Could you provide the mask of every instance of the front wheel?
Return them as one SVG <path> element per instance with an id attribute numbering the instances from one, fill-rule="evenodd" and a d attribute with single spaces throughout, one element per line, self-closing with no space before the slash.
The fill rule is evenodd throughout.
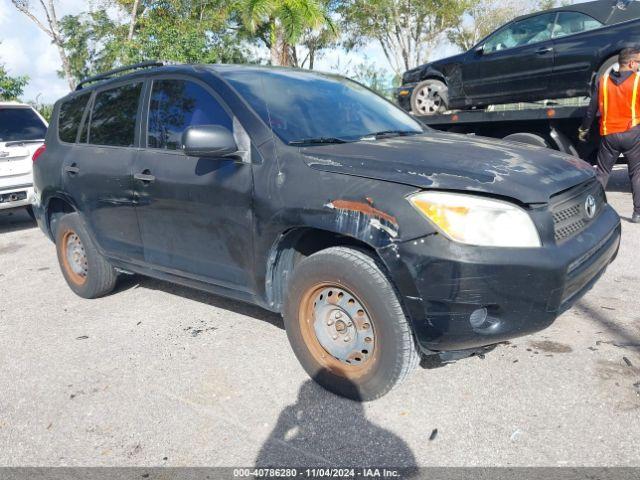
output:
<path id="1" fill-rule="evenodd" d="M 402 308 L 397 294 L 378 261 L 364 251 L 343 247 L 333 247 L 307 257 L 296 266 L 289 284 L 289 291 L 285 302 L 284 317 L 287 334 L 295 354 L 306 371 L 315 381 L 328 390 L 351 399 L 368 401 L 381 397 L 406 378 L 417 365 L 420 359 L 409 323 Z"/>
<path id="2" fill-rule="evenodd" d="M 421 116 L 427 116 L 442 113 L 448 109 L 448 90 L 446 85 L 441 81 L 434 79 L 428 79 L 418 84 L 414 89 L 411 98 L 411 105 L 412 113 Z"/>

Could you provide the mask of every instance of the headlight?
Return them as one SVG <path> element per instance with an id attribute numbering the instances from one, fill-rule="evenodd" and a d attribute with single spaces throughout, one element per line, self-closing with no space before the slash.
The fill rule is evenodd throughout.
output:
<path id="1" fill-rule="evenodd" d="M 537 247 L 541 246 L 539 234 L 529 215 L 522 208 L 510 203 L 471 195 L 440 192 L 425 192 L 413 195 L 408 198 L 412 205 L 424 216 L 438 227 L 446 236 L 455 241 L 471 245 L 501 247 Z"/>

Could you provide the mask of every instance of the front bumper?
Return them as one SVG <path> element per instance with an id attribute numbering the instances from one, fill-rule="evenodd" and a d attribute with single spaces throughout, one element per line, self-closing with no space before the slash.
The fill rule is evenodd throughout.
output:
<path id="1" fill-rule="evenodd" d="M 29 206 L 34 202 L 34 189 L 32 184 L 25 184 L 2 189 L 0 189 L 0 210 Z"/>
<path id="2" fill-rule="evenodd" d="M 621 230 L 619 216 L 607 205 L 597 219 L 579 235 L 560 245 L 549 245 L 533 249 L 472 247 L 455 243 L 438 234 L 387 248 L 383 256 L 404 299 L 405 306 L 413 324 L 418 343 L 424 352 L 468 349 L 488 345 L 541 330 L 549 325 L 591 288 L 617 254 Z"/>

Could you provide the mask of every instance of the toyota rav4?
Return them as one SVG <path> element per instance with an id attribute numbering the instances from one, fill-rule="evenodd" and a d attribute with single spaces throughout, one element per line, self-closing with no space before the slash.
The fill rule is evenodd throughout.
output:
<path id="1" fill-rule="evenodd" d="M 38 224 L 55 243 L 62 274 L 73 291 L 86 299 L 111 293 L 120 273 L 137 273 L 213 292 L 281 312 L 293 351 L 307 372 L 325 388 L 363 401 L 380 397 L 409 375 L 421 356 L 475 349 L 543 329 L 588 291 L 617 253 L 621 226 L 590 166 L 577 159 L 539 147 L 432 131 L 386 100 L 358 84 L 338 76 L 290 69 L 228 65 L 178 66 L 138 65 L 132 73 L 114 72 L 83 82 L 79 89 L 56 103 L 44 150 L 34 156 Z"/>

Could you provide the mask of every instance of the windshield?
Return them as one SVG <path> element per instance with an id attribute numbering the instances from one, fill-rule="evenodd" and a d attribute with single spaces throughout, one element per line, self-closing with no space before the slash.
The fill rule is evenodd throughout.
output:
<path id="1" fill-rule="evenodd" d="M 221 71 L 223 75 L 272 129 L 280 139 L 289 144 L 318 143 L 329 143 L 343 141 L 356 141 L 366 136 L 382 132 L 386 134 L 416 134 L 424 131 L 420 124 L 398 108 L 359 84 L 343 78 L 311 72 L 301 72 L 293 70 L 238 70 Z"/>
<path id="2" fill-rule="evenodd" d="M 47 127 L 43 122 L 31 108 L 0 107 L 0 142 L 7 142 L 25 140 L 37 140 L 45 138 Z"/>

